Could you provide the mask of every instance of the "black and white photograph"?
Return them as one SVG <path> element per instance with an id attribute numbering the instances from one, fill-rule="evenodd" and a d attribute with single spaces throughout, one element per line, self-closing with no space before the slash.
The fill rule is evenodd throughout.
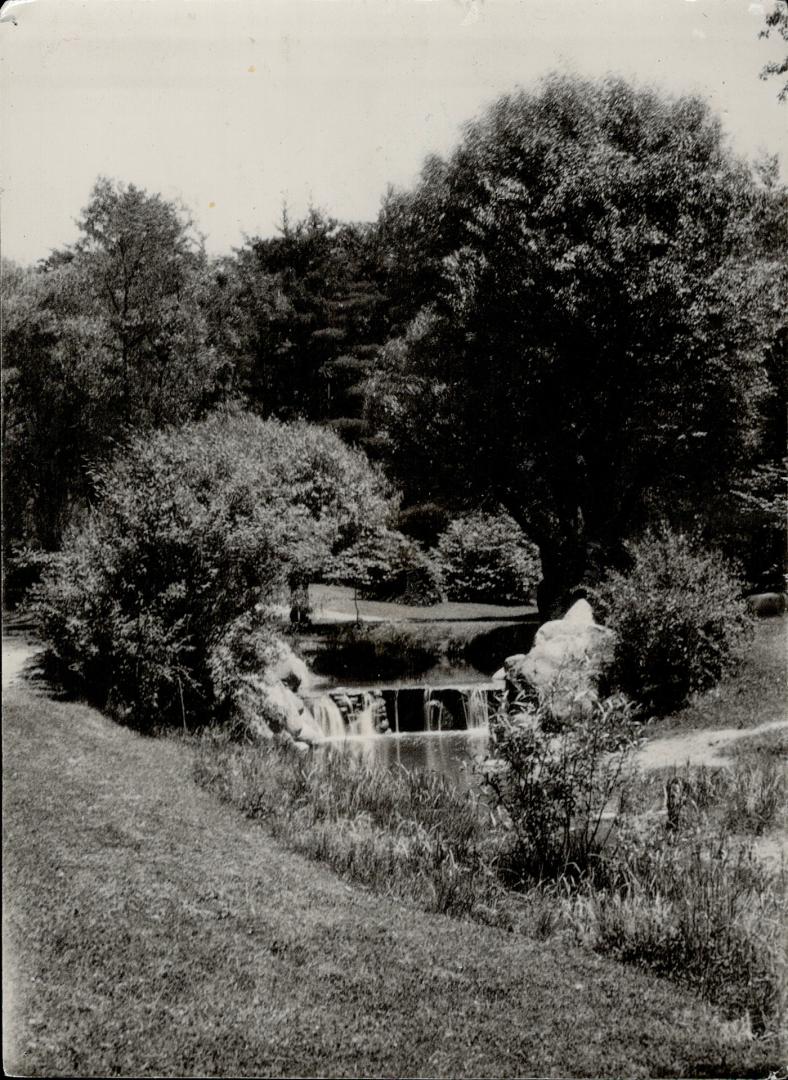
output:
<path id="1" fill-rule="evenodd" d="M 788 0 L 4 0 L 0 5 L 0 366 L 2 370 L 2 1038 L 4 1074 L 17 1077 L 562 1078 L 788 1078 Z"/>

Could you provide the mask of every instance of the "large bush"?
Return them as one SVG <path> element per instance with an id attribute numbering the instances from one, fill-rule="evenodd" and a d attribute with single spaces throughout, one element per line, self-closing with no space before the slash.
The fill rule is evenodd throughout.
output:
<path id="1" fill-rule="evenodd" d="M 531 598 L 541 575 L 538 549 L 529 542 L 516 522 L 506 514 L 494 515 L 480 512 L 461 517 L 452 522 L 439 538 L 434 553 L 448 599 L 455 601 L 486 602 L 522 602 Z"/>
<path id="2" fill-rule="evenodd" d="M 84 527 L 69 534 L 63 551 L 43 578 L 38 604 L 42 630 L 61 675 L 143 728 L 215 716 L 232 701 L 235 678 L 251 667 L 259 671 L 276 647 L 265 609 L 293 574 L 317 574 L 340 547 L 352 544 L 362 526 L 388 512 L 384 483 L 360 453 L 346 448 L 334 434 L 305 424 L 285 425 L 244 414 L 222 415 L 184 428 L 133 439 L 126 452 L 97 476 L 100 499 Z"/>
<path id="3" fill-rule="evenodd" d="M 653 711 L 666 712 L 683 704 L 691 693 L 708 689 L 736 665 L 751 625 L 733 567 L 718 553 L 703 549 L 685 535 L 668 530 L 646 534 L 641 540 L 627 544 L 630 565 L 625 571 L 610 571 L 596 592 L 602 620 L 618 634 L 612 679 L 629 695 Z"/>
<path id="4" fill-rule="evenodd" d="M 327 576 L 332 581 L 353 586 L 359 598 L 381 601 L 393 601 L 416 605 L 431 605 L 442 601 L 441 585 L 439 573 L 418 543 L 396 531 L 385 527 L 365 529 L 355 545 L 343 552 L 335 559 Z"/>

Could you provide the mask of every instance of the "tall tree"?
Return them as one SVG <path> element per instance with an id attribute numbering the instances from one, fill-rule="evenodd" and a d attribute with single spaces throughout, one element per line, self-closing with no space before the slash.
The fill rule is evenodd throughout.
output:
<path id="1" fill-rule="evenodd" d="M 137 426 L 184 420 L 198 412 L 217 393 L 218 357 L 206 345 L 206 323 L 203 311 L 206 283 L 206 260 L 201 240 L 186 212 L 171 202 L 130 185 L 126 186 L 100 178 L 80 219 L 81 236 L 73 248 L 57 255 L 53 261 L 73 261 L 83 276 L 87 291 L 86 302 L 103 323 L 105 346 L 110 353 L 115 374 L 119 419 Z"/>
<path id="2" fill-rule="evenodd" d="M 610 77 L 600 83 L 553 75 L 536 91 L 504 96 L 478 121 L 467 126 L 463 142 L 447 162 L 431 161 L 419 187 L 397 207 L 410 241 L 409 258 L 426 268 L 427 295 L 405 334 L 390 344 L 370 392 L 370 416 L 388 432 L 389 449 L 403 479 L 427 498 L 452 488 L 502 504 L 540 546 L 544 577 L 538 598 L 544 616 L 563 609 L 572 588 L 618 556 L 619 541 L 656 511 L 690 517 L 752 457 L 758 444 L 762 405 L 772 391 L 763 362 L 785 324 L 785 251 L 761 226 L 766 211 L 784 198 L 728 150 L 718 121 L 699 98 L 669 98 Z"/>
<path id="3" fill-rule="evenodd" d="M 363 435 L 363 383 L 384 337 L 383 300 L 375 278 L 377 253 L 375 232 L 367 226 L 340 223 L 313 209 L 303 220 L 292 223 L 285 213 L 277 237 L 251 239 L 222 268 L 223 318 L 228 310 L 244 393 L 264 414 L 287 418 L 300 417 L 331 422 L 352 442 Z"/>
<path id="4" fill-rule="evenodd" d="M 206 263 L 201 244 L 185 214 L 162 197 L 101 179 L 80 219 L 80 236 L 73 246 L 54 253 L 36 271 L 5 267 L 2 281 L 3 303 L 5 546 L 24 541 L 50 549 L 56 547 L 69 516 L 91 494 L 91 470 L 131 430 L 155 428 L 198 416 L 222 394 L 226 374 L 216 350 L 208 343 L 205 313 Z"/>

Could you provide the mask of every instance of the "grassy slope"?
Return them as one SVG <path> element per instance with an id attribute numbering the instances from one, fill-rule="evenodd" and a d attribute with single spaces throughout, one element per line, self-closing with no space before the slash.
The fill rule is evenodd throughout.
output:
<path id="1" fill-rule="evenodd" d="M 714 728 L 730 728 L 739 729 L 788 719 L 788 615 L 757 620 L 755 626 L 755 635 L 740 670 L 709 691 L 698 695 L 684 708 L 647 726 L 644 735 L 663 735 L 669 732 Z"/>
<path id="2" fill-rule="evenodd" d="M 516 938 L 499 931 L 432 916 L 349 887 L 327 870 L 279 848 L 262 829 L 219 804 L 189 780 L 189 748 L 172 741 L 145 741 L 86 707 L 35 697 L 21 689 L 7 693 L 4 720 L 4 990 L 7 994 L 4 1059 L 6 1069 L 27 1075 L 577 1075 L 765 1075 L 767 1063 L 746 1059 L 746 1051 L 728 1049 L 710 1010 L 673 986 L 573 949 Z"/>

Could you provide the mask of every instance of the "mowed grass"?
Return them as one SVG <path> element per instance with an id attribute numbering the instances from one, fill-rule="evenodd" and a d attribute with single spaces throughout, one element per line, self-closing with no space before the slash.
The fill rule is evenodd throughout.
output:
<path id="1" fill-rule="evenodd" d="M 263 830 L 191 782 L 191 749 L 177 740 L 147 740 L 115 725 L 93 710 L 15 689 L 6 694 L 4 713 L 4 1063 L 7 1071 L 23 1075 L 494 1076 L 765 1076 L 773 1065 L 688 991 L 557 941 L 537 942 L 499 930 L 427 913 L 348 885 L 326 868 L 284 850 Z"/>
<path id="2" fill-rule="evenodd" d="M 421 622 L 442 621 L 459 622 L 483 620 L 488 621 L 497 621 L 530 617 L 535 616 L 536 608 L 528 605 L 502 605 L 475 603 L 447 602 L 424 606 L 372 600 L 354 599 L 354 590 L 347 586 L 312 584 L 309 590 L 315 621 L 331 620 L 331 612 L 354 620 L 357 612 L 362 619 L 376 619 L 394 622 L 407 621 Z"/>

